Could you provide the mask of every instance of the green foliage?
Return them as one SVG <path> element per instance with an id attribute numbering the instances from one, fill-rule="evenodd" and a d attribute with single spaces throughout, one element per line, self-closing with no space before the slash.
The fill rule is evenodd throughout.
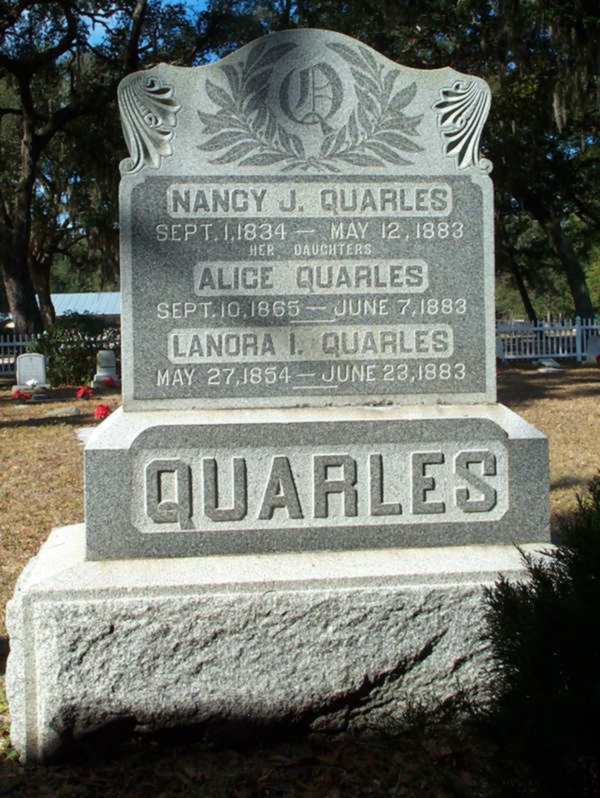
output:
<path id="1" fill-rule="evenodd" d="M 544 559 L 525 557 L 529 581 L 516 583 L 502 577 L 486 596 L 490 639 L 496 663 L 489 714 L 490 728 L 512 761 L 528 763 L 530 790 L 523 789 L 522 774 L 515 774 L 515 783 L 510 785 L 511 795 L 530 792 L 541 795 L 590 796 L 600 794 L 600 745 L 596 725 L 600 712 L 600 475 L 591 481 L 586 496 L 579 499 L 579 510 L 561 523 L 561 544 Z"/>
<path id="2" fill-rule="evenodd" d="M 574 317 L 575 313 L 572 299 L 565 276 L 550 269 L 540 267 L 534 281 L 527 280 L 530 299 L 539 318 L 543 318 L 548 314 L 553 317 L 561 316 Z M 517 289 L 514 282 L 509 274 L 501 273 L 496 276 L 496 319 L 526 319 L 527 315 Z"/>
<path id="3" fill-rule="evenodd" d="M 596 307 L 600 309 L 600 241 L 592 246 L 590 257 L 590 265 L 588 269 L 588 281 L 592 298 Z"/>
<path id="4" fill-rule="evenodd" d="M 104 258 L 101 264 L 92 258 L 87 259 L 83 256 L 87 254 L 87 245 L 83 243 L 71 250 L 70 258 L 61 255 L 55 260 L 52 270 L 52 292 L 57 293 L 68 293 L 114 291 L 119 291 L 119 283 L 113 274 L 108 273 L 114 262 L 108 258 Z M 83 251 L 81 255 L 81 267 L 75 268 L 73 256 L 78 255 L 79 246 Z"/>
<path id="5" fill-rule="evenodd" d="M 51 385 L 78 385 L 89 382 L 95 373 L 96 357 L 99 350 L 104 349 L 114 350 L 118 361 L 120 348 L 120 334 L 118 328 L 106 327 L 103 322 L 90 315 L 72 313 L 60 317 L 52 327 L 41 335 L 28 347 L 28 351 L 45 355 L 48 367 L 48 378 Z"/>

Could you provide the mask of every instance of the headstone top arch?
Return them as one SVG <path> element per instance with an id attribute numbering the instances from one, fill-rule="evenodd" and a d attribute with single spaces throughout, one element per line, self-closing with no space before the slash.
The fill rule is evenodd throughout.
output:
<path id="1" fill-rule="evenodd" d="M 202 167 L 209 173 L 230 175 L 233 167 L 240 173 L 333 174 L 379 173 L 383 167 L 387 174 L 460 173 L 468 169 L 489 173 L 492 163 L 480 155 L 479 143 L 490 105 L 490 90 L 484 80 L 449 68 L 422 70 L 399 65 L 350 37 L 326 30 L 300 29 L 271 34 L 250 43 L 215 64 L 190 69 L 163 64 L 126 77 L 118 89 L 123 129 L 131 156 L 120 164 L 124 176 L 151 169 L 170 174 Z"/>

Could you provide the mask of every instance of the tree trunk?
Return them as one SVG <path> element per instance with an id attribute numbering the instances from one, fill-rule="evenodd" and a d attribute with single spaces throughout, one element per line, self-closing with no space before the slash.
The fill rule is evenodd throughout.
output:
<path id="1" fill-rule="evenodd" d="M 36 165 L 39 152 L 33 128 L 33 119 L 24 113 L 21 146 L 20 178 L 15 190 L 12 223 L 11 249 L 3 265 L 3 275 L 9 308 L 15 324 L 15 331 L 20 334 L 30 334 L 42 331 L 42 320 L 29 270 L 28 263 L 31 221 L 31 207 Z"/>
<path id="2" fill-rule="evenodd" d="M 31 334 L 41 331 L 41 317 L 32 285 L 28 275 L 26 280 L 22 280 L 20 275 L 16 275 L 9 267 L 3 266 L 3 278 L 8 307 L 15 325 L 15 331 L 19 334 Z"/>
<path id="3" fill-rule="evenodd" d="M 495 215 L 495 226 L 499 247 L 499 251 L 508 265 L 516 285 L 525 310 L 529 319 L 532 323 L 537 324 L 538 320 L 535 310 L 531 301 L 530 296 L 512 247 L 507 235 L 501 212 L 497 211 Z"/>
<path id="4" fill-rule="evenodd" d="M 39 303 L 40 311 L 45 330 L 55 322 L 56 316 L 55 310 L 52 302 L 50 284 L 51 259 L 44 258 L 40 260 L 32 258 L 30 263 L 33 282 Z"/>
<path id="5" fill-rule="evenodd" d="M 560 261 L 564 271 L 574 303 L 576 315 L 585 318 L 594 318 L 594 310 L 587 283 L 585 272 L 571 244 L 563 230 L 560 217 L 556 216 L 551 209 L 544 206 L 539 198 L 528 192 L 524 196 L 524 204 L 526 208 L 537 220 L 548 237 L 554 251 Z"/>
<path id="6" fill-rule="evenodd" d="M 563 266 L 574 302 L 576 315 L 582 318 L 593 318 L 595 314 L 588 287 L 585 273 L 575 252 L 570 242 L 564 233 L 559 218 L 552 217 L 545 223 L 544 228 L 552 243 L 553 247 Z"/>
<path id="7" fill-rule="evenodd" d="M 512 253 L 513 252 L 508 252 L 509 261 L 511 272 L 516 284 L 523 305 L 529 319 L 532 323 L 537 324 L 538 322 L 538 318 L 532 303 L 525 283 L 517 262 Z"/>

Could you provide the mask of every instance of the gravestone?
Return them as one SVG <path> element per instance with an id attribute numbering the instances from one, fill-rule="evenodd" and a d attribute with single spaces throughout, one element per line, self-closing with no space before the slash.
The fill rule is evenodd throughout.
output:
<path id="1" fill-rule="evenodd" d="M 587 346 L 587 356 L 586 360 L 589 362 L 597 363 L 600 356 L 600 336 L 596 335 L 590 335 L 588 339 Z"/>
<path id="2" fill-rule="evenodd" d="M 449 70 L 437 73 L 400 68 L 355 42 L 321 33 L 290 32 L 278 39 L 262 39 L 210 69 L 185 72 L 165 65 L 125 80 L 120 91 L 122 122 L 133 157 L 124 163 L 121 195 L 124 391 L 125 409 L 189 408 L 495 401 L 492 184 L 488 174 L 492 164 L 479 156 L 478 143 L 491 100 L 487 84 Z"/>
<path id="3" fill-rule="evenodd" d="M 117 372 L 115 353 L 111 350 L 101 350 L 97 353 L 96 362 L 96 371 L 92 383 L 92 387 L 100 388 L 105 387 L 106 381 L 112 382 L 116 384 L 119 380 Z"/>
<path id="4" fill-rule="evenodd" d="M 132 156 L 122 164 L 121 196 L 124 413 L 114 414 L 101 442 L 86 451 L 86 515 L 89 559 L 363 547 L 452 545 L 533 540 L 546 525 L 547 497 L 530 487 L 543 481 L 545 439 L 496 406 L 493 261 L 493 202 L 490 163 L 479 155 L 478 144 L 491 99 L 485 82 L 447 70 L 426 72 L 399 67 L 354 41 L 324 32 L 295 31 L 259 40 L 211 68 L 185 71 L 164 65 L 126 79 L 119 90 L 122 122 Z M 225 411 L 250 407 L 304 409 L 240 417 Z M 361 405 L 360 412 L 318 412 L 318 407 Z M 407 416 L 396 409 L 405 404 L 437 408 Z M 134 414 L 146 410 L 161 411 L 148 426 Z M 387 412 L 365 410 L 365 405 L 396 408 Z"/>
<path id="5" fill-rule="evenodd" d="M 28 353 L 17 356 L 16 360 L 16 384 L 12 390 L 31 390 L 32 387 L 47 388 L 46 363 L 44 355 L 37 353 Z M 36 381 L 34 387 L 32 381 Z"/>
<path id="6" fill-rule="evenodd" d="M 479 696 L 490 652 L 481 642 L 483 619 L 482 586 L 493 584 L 499 570 L 520 579 L 524 573 L 515 542 L 531 553 L 548 538 L 548 457 L 546 437 L 496 401 L 493 270 L 493 203 L 490 164 L 478 151 L 491 101 L 484 81 L 446 69 L 427 71 L 399 66 L 353 39 L 327 31 L 295 30 L 267 36 L 210 66 L 186 70 L 162 64 L 124 79 L 118 92 L 129 157 L 120 166 L 123 405 L 95 430 L 85 449 L 85 525 L 57 530 L 19 583 L 8 617 L 14 639 L 7 679 L 16 749 L 33 759 L 49 756 L 68 738 L 124 716 L 150 728 L 190 722 L 290 722 L 313 728 L 384 727 L 398 720 L 409 703 L 446 700 L 462 689 Z"/>

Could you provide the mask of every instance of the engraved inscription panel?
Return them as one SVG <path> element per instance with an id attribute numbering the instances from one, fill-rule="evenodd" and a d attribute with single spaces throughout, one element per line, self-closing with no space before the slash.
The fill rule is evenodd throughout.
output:
<path id="1" fill-rule="evenodd" d="M 483 202 L 481 188 L 468 176 L 439 178 L 409 178 L 266 180 L 209 178 L 202 184 L 149 177 L 133 191 L 132 256 L 134 399 L 256 400 L 280 397 L 339 399 L 451 397 L 486 393 L 484 272 L 483 268 Z"/>
<path id="2" fill-rule="evenodd" d="M 309 447 L 264 447 L 240 448 L 233 453 L 225 449 L 183 450 L 166 458 L 137 454 L 133 464 L 133 486 L 143 501 L 133 503 L 133 524 L 140 531 L 148 533 L 158 532 L 281 529 L 295 529 L 299 522 L 311 528 L 338 526 L 373 526 L 481 522 L 497 522 L 508 510 L 508 460 L 506 448 L 500 441 L 490 441 L 484 445 L 470 446 L 460 443 L 393 444 Z"/>

